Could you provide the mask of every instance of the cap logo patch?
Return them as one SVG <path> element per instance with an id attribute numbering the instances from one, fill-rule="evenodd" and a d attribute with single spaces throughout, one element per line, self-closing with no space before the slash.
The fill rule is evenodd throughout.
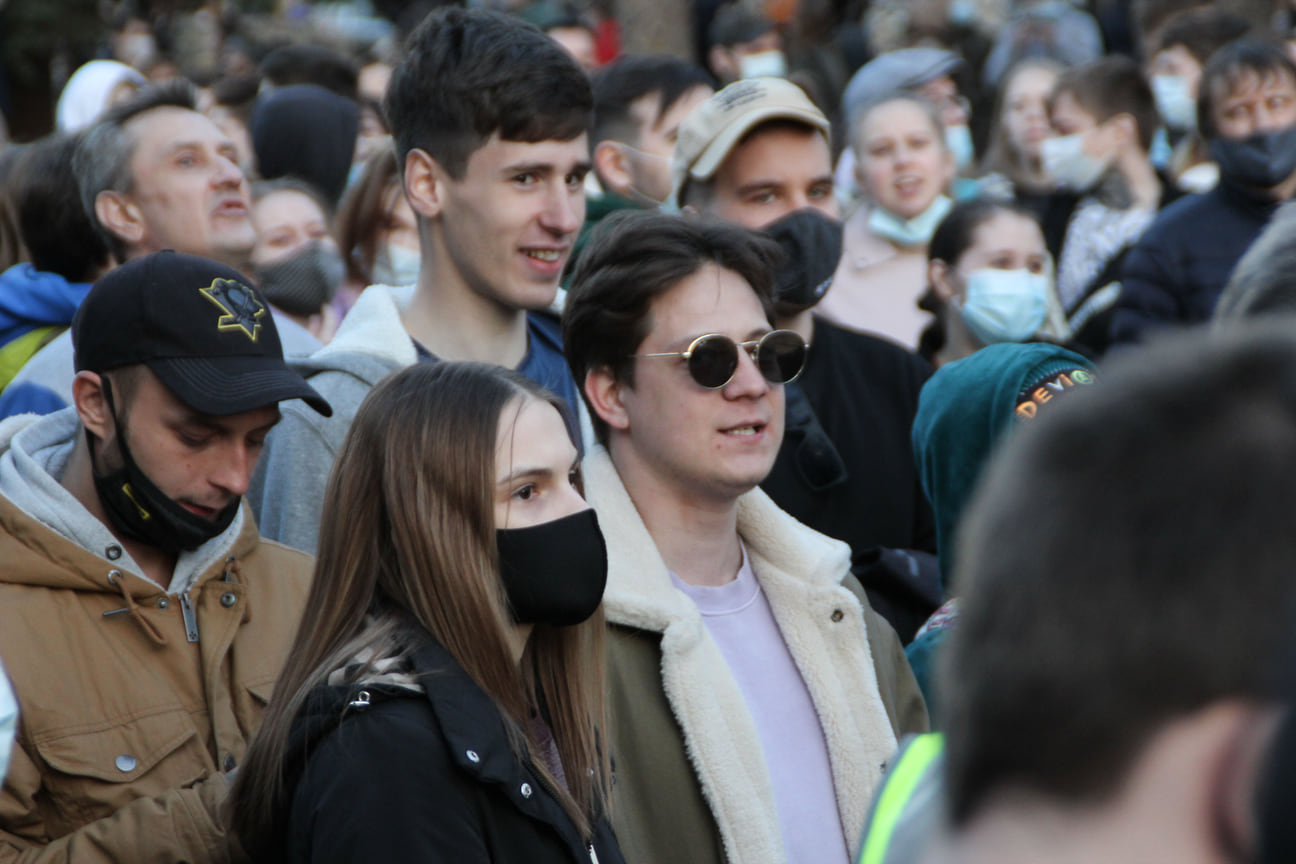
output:
<path id="1" fill-rule="evenodd" d="M 222 314 L 217 323 L 217 329 L 222 332 L 240 330 L 253 342 L 257 341 L 261 327 L 260 319 L 266 314 L 266 308 L 249 287 L 235 280 L 222 278 L 217 278 L 208 287 L 200 289 L 200 293 L 221 310 Z"/>

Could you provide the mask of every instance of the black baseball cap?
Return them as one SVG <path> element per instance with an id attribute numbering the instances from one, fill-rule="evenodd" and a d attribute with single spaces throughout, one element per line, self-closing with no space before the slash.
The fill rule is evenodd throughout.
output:
<path id="1" fill-rule="evenodd" d="M 167 250 L 131 260 L 103 276 L 92 286 L 73 319 L 72 330 L 76 371 L 104 372 L 136 364 L 145 364 L 177 398 L 195 410 L 215 416 L 229 416 L 298 397 L 324 416 L 332 416 L 331 406 L 303 377 L 287 366 L 269 304 L 238 271 L 210 260 Z"/>

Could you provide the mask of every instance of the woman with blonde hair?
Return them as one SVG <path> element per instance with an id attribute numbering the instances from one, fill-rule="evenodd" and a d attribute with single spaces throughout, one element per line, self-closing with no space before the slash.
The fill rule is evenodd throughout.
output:
<path id="1" fill-rule="evenodd" d="M 526 862 L 622 861 L 605 816 L 609 778 L 608 760 L 597 743 L 603 717 L 601 597 L 606 578 L 606 552 L 596 518 L 580 494 L 579 459 L 560 400 L 514 372 L 481 364 L 416 364 L 379 383 L 361 405 L 334 466 L 323 511 L 318 563 L 302 623 L 260 730 L 236 776 L 229 807 L 233 834 L 254 862 L 456 861 Z"/>

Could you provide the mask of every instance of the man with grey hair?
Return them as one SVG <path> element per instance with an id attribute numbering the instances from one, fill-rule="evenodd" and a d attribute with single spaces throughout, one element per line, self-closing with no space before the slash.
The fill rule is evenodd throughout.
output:
<path id="1" fill-rule="evenodd" d="M 86 212 L 119 263 L 165 249 L 208 258 L 238 269 L 245 266 L 255 241 L 247 182 L 239 166 L 235 145 L 212 121 L 197 111 L 193 88 L 183 81 L 148 88 L 109 112 L 84 138 L 71 163 Z M 28 412 L 47 413 L 70 404 L 73 373 L 71 338 L 66 332 L 32 357 L 0 397 L 0 418 Z M 289 355 L 311 353 L 319 343 L 299 345 L 301 330 L 279 321 Z"/>

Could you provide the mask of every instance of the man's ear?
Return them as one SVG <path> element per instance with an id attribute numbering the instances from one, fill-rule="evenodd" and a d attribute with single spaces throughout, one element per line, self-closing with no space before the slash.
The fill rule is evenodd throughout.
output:
<path id="1" fill-rule="evenodd" d="M 103 228 L 129 246 L 140 246 L 148 232 L 142 212 L 130 197 L 118 191 L 104 190 L 97 195 L 94 203 L 95 217 Z"/>
<path id="2" fill-rule="evenodd" d="M 587 400 L 597 416 L 612 429 L 622 431 L 629 430 L 630 421 L 622 399 L 623 384 L 615 380 L 609 370 L 605 369 L 588 370 L 584 383 L 584 390 Z"/>
<path id="3" fill-rule="evenodd" d="M 593 158 L 595 172 L 607 190 L 619 194 L 624 194 L 634 182 L 631 174 L 625 149 L 617 142 L 606 140 L 599 143 L 594 149 Z"/>
<path id="4" fill-rule="evenodd" d="M 115 432 L 115 425 L 104 395 L 102 377 L 97 373 L 86 371 L 76 373 L 72 385 L 73 402 L 82 425 L 101 441 L 107 441 Z"/>
<path id="5" fill-rule="evenodd" d="M 1225 728 L 1217 740 L 1214 752 L 1210 754 L 1209 779 L 1212 797 L 1212 818 L 1216 847 L 1235 860 L 1253 860 L 1258 846 L 1258 794 L 1282 715 L 1277 708 L 1229 700 L 1211 710 Z"/>
<path id="6" fill-rule="evenodd" d="M 935 259 L 928 264 L 928 280 L 934 292 L 944 301 L 948 302 L 958 293 L 950 278 L 949 267 L 943 260 Z"/>
<path id="7" fill-rule="evenodd" d="M 417 148 L 411 150 L 406 156 L 403 179 L 405 195 L 416 215 L 431 219 L 438 217 L 444 206 L 444 182 L 449 179 L 443 168 L 425 151 Z"/>
<path id="8" fill-rule="evenodd" d="M 707 63 L 710 71 L 720 82 L 738 78 L 737 65 L 730 51 L 726 47 L 717 45 L 712 47 L 707 53 Z"/>

